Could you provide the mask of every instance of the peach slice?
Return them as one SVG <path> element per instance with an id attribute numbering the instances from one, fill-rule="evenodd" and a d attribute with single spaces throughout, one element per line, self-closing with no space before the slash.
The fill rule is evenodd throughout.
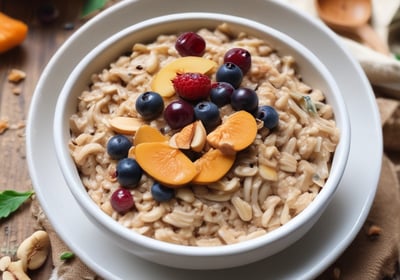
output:
<path id="1" fill-rule="evenodd" d="M 182 130 L 176 133 L 171 137 L 169 142 L 171 146 L 176 148 L 183 149 L 190 149 L 190 147 L 194 133 L 195 129 L 195 123 L 191 123 L 182 128 Z"/>
<path id="2" fill-rule="evenodd" d="M 170 97 L 174 95 L 175 91 L 173 86 L 172 81 L 178 73 L 193 72 L 204 74 L 209 74 L 217 68 L 217 63 L 211 60 L 205 58 L 192 56 L 185 56 L 177 59 L 171 62 L 164 67 L 156 74 L 151 83 L 151 87 L 153 91 L 158 92 L 161 96 L 166 97 Z"/>
<path id="3" fill-rule="evenodd" d="M 257 123 L 255 118 L 249 113 L 243 110 L 231 114 L 233 115 L 228 116 L 226 120 L 214 130 L 207 135 L 207 140 L 210 145 L 215 148 L 221 150 L 225 154 L 233 154 L 239 151 L 244 149 L 254 142 L 257 132 Z"/>
<path id="4" fill-rule="evenodd" d="M 222 153 L 219 149 L 212 149 L 207 152 L 201 157 L 194 162 L 194 166 L 195 165 L 199 172 L 193 179 L 192 182 L 196 184 L 209 184 L 217 181 L 221 179 L 230 169 L 234 163 L 236 156 L 235 154 L 226 154 Z"/>
<path id="5" fill-rule="evenodd" d="M 142 125 L 137 131 L 134 138 L 134 144 L 135 146 L 146 142 L 163 142 L 168 141 L 168 137 L 164 135 L 157 129 L 148 125 Z"/>
<path id="6" fill-rule="evenodd" d="M 180 150 L 169 146 L 168 142 L 149 142 L 147 143 L 142 143 L 136 146 L 135 151 L 135 158 L 143 170 L 157 181 L 168 186 L 177 188 L 185 185 L 191 181 L 196 176 L 198 172 L 193 162 Z"/>
<path id="7" fill-rule="evenodd" d="M 133 146 L 129 149 L 128 154 L 128 156 L 126 157 L 131 158 L 135 158 L 135 146 Z"/>

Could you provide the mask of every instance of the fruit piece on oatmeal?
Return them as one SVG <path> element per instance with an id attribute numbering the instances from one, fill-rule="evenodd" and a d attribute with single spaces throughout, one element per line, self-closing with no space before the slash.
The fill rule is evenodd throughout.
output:
<path id="1" fill-rule="evenodd" d="M 156 74 L 151 83 L 151 87 L 153 91 L 158 92 L 161 96 L 166 97 L 170 97 L 175 94 L 175 90 L 173 85 L 171 81 L 175 78 L 177 74 L 182 73 L 191 72 L 195 72 L 203 74 L 209 74 L 215 70 L 217 66 L 216 62 L 211 60 L 200 57 L 190 56 L 179 58 L 173 61 L 164 67 Z"/>

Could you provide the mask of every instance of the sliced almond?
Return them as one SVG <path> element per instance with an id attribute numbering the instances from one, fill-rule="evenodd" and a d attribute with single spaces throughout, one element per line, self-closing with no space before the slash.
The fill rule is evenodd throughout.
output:
<path id="1" fill-rule="evenodd" d="M 144 123 L 141 119 L 129 117 L 113 117 L 109 122 L 109 123 L 111 127 L 115 132 L 123 134 L 134 135 L 136 132 Z"/>
<path id="2" fill-rule="evenodd" d="M 250 221 L 252 218 L 253 214 L 251 205 L 247 202 L 239 197 L 233 197 L 231 200 L 231 201 L 237 212 L 242 221 Z"/>
<path id="3" fill-rule="evenodd" d="M 192 138 L 192 140 L 190 144 L 191 149 L 197 152 L 199 152 L 203 150 L 205 143 L 206 145 L 206 140 L 207 134 L 205 129 L 201 121 L 196 121 L 194 124 L 194 134 Z"/>
<path id="4" fill-rule="evenodd" d="M 277 181 L 278 177 L 276 170 L 274 168 L 264 165 L 260 165 L 259 168 L 259 174 L 265 179 L 271 181 Z"/>
<path id="5" fill-rule="evenodd" d="M 223 192 L 228 193 L 232 193 L 236 191 L 240 188 L 240 181 L 239 177 L 235 177 L 230 180 L 226 179 L 227 180 L 220 180 L 216 182 L 209 184 L 208 187 L 209 188 L 214 190 Z"/>

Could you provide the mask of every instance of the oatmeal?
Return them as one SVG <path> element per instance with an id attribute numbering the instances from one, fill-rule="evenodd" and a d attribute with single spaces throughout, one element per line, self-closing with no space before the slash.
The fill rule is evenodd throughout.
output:
<path id="1" fill-rule="evenodd" d="M 214 246 L 236 243 L 263 235 L 285 224 L 308 206 L 318 194 L 328 178 L 333 154 L 339 141 L 339 131 L 335 123 L 332 107 L 325 103 L 324 93 L 301 80 L 293 56 L 279 54 L 268 42 L 242 33 L 234 35 L 225 23 L 213 30 L 201 29 L 195 34 L 205 41 L 205 49 L 182 58 L 182 46 L 175 46 L 179 35 L 159 35 L 153 43 L 135 43 L 130 54 L 121 56 L 106 69 L 92 75 L 91 85 L 80 95 L 76 113 L 70 117 L 71 137 L 69 147 L 87 192 L 102 210 L 124 226 L 143 235 L 170 243 L 194 246 Z M 241 81 L 226 103 L 224 94 L 206 95 L 217 82 L 236 82 L 240 77 Z M 236 49 L 232 59 L 239 62 L 233 63 L 224 57 L 232 49 Z M 246 68 L 251 55 L 251 67 Z M 147 109 L 149 99 L 152 107 Z"/>

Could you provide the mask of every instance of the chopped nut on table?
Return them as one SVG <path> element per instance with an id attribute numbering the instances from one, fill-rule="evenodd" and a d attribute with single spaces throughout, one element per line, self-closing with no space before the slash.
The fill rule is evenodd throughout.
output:
<path id="1" fill-rule="evenodd" d="M 26 73 L 24 71 L 17 69 L 13 69 L 9 72 L 8 77 L 8 81 L 10 82 L 17 83 L 25 79 L 26 77 Z"/>
<path id="2" fill-rule="evenodd" d="M 369 238 L 373 239 L 377 237 L 382 234 L 382 228 L 376 225 L 370 225 L 367 230 L 367 234 Z"/>
<path id="3" fill-rule="evenodd" d="M 0 270 L 2 273 L 1 275 L 3 280 L 29 280 L 30 278 L 27 274 L 27 270 L 33 270 L 37 269 L 43 265 L 46 260 L 50 250 L 50 240 L 47 232 L 42 230 L 38 230 L 31 235 L 22 242 L 18 247 L 16 255 L 18 259 L 14 261 L 9 256 L 5 256 L 0 259 Z"/>
<path id="4" fill-rule="evenodd" d="M 4 133 L 6 129 L 7 130 L 9 128 L 9 124 L 8 120 L 4 119 L 0 119 L 0 134 Z"/>

